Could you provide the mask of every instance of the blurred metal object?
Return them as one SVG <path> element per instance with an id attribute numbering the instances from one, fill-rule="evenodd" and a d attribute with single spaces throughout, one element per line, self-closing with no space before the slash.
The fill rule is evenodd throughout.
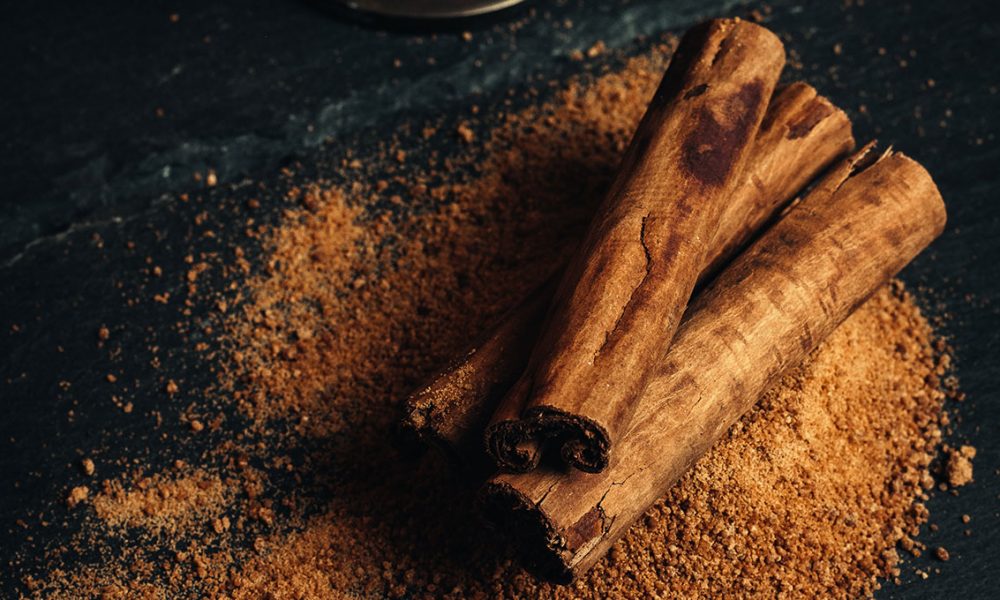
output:
<path id="1" fill-rule="evenodd" d="M 339 0 L 346 6 L 354 10 L 398 18 L 426 18 L 430 19 L 439 18 L 464 17 L 479 15 L 503 9 L 520 3 L 525 0 Z"/>

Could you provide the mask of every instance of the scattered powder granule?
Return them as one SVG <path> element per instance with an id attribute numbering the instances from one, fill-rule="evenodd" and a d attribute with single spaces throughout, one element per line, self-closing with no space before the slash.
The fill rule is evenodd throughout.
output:
<path id="1" fill-rule="evenodd" d="M 945 468 L 945 473 L 948 484 L 954 487 L 959 487 L 965 485 L 973 480 L 973 469 L 972 460 L 976 454 L 976 450 L 973 446 L 964 445 L 957 449 L 948 448 L 947 453 L 947 460 Z"/>
<path id="2" fill-rule="evenodd" d="M 606 45 L 602 40 L 598 40 L 598 41 L 588 48 L 585 55 L 589 58 L 595 58 L 603 54 L 606 50 Z"/>
<path id="3" fill-rule="evenodd" d="M 550 102 L 509 113 L 491 130 L 484 129 L 447 162 L 417 160 L 424 127 L 406 139 L 409 159 L 390 144 L 376 157 L 343 156 L 345 183 L 295 180 L 267 203 L 291 202 L 274 224 L 246 226 L 260 253 L 234 251 L 232 274 L 225 306 L 214 329 L 224 352 L 217 386 L 202 395 L 241 416 L 205 426 L 198 440 L 229 438 L 196 459 L 166 460 L 161 472 L 106 482 L 85 508 L 95 514 L 74 543 L 100 549 L 101 561 L 58 567 L 32 583 L 35 597 L 297 598 L 572 598 L 776 596 L 858 598 L 898 574 L 898 547 L 922 548 L 914 539 L 929 516 L 919 503 L 935 485 L 929 468 L 941 442 L 944 395 L 937 383 L 950 358 L 902 284 L 887 285 L 833 333 L 801 367 L 789 373 L 618 542 L 608 556 L 575 583 L 562 587 L 538 581 L 522 570 L 475 516 L 474 489 L 434 452 L 417 456 L 394 435 L 406 394 L 553 272 L 582 235 L 663 72 L 669 50 L 665 47 L 592 80 L 571 81 Z M 970 481 L 969 451 L 950 452 L 946 479 Z M 163 390 L 178 395 L 179 386 L 169 379 Z M 263 211 L 265 189 L 254 203 Z"/>
<path id="4" fill-rule="evenodd" d="M 67 496 L 66 503 L 68 508 L 72 509 L 81 503 L 87 500 L 89 496 L 89 488 L 85 486 L 77 486 L 72 488 Z"/>
<path id="5" fill-rule="evenodd" d="M 470 128 L 468 124 L 463 122 L 459 124 L 456 130 L 459 137 L 463 142 L 468 143 L 472 143 L 475 139 L 475 135 L 474 131 Z"/>

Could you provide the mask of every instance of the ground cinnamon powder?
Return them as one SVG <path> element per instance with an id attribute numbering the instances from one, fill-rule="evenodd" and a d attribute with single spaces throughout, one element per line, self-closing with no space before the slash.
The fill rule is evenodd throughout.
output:
<path id="1" fill-rule="evenodd" d="M 154 534 L 180 535 L 194 527 L 202 528 L 205 522 L 222 517 L 232 494 L 219 476 L 196 472 L 188 476 L 168 474 L 141 478 L 132 484 L 127 491 L 119 481 L 105 481 L 103 490 L 93 500 L 93 506 L 97 516 L 110 528 L 123 528 L 140 527 Z"/>
<path id="2" fill-rule="evenodd" d="M 247 225 L 258 254 L 235 244 L 228 267 L 236 284 L 201 296 L 218 307 L 213 331 L 220 349 L 219 380 L 184 417 L 213 431 L 232 432 L 196 465 L 160 465 L 157 473 L 106 481 L 74 508 L 93 512 L 75 543 L 100 548 L 101 563 L 53 570 L 46 579 L 25 581 L 35 596 L 277 598 L 380 597 L 695 597 L 796 595 L 842 597 L 868 596 L 887 578 L 898 576 L 899 550 L 923 551 L 916 537 L 929 514 L 921 503 L 936 483 L 931 466 L 941 442 L 949 356 L 913 300 L 898 281 L 875 295 L 798 369 L 788 375 L 588 574 L 568 588 L 544 584 L 524 573 L 473 514 L 474 488 L 435 453 L 422 454 L 400 440 L 394 431 L 406 393 L 551 272 L 580 234 L 609 180 L 665 65 L 669 42 L 613 71 L 567 84 L 551 101 L 484 121 L 419 128 L 370 156 L 346 156 L 341 164 L 346 181 L 303 180 L 291 173 L 281 199 L 287 207 L 273 226 Z M 447 136 L 464 149 L 448 157 L 420 150 L 420 141 Z M 964 483 L 970 452 L 957 451 L 947 474 L 955 486 Z"/>

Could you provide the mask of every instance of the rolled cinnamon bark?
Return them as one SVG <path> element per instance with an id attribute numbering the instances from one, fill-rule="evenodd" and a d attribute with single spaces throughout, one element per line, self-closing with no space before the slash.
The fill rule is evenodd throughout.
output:
<path id="1" fill-rule="evenodd" d="M 891 150 L 866 167 L 873 153 L 864 152 L 838 166 L 822 183 L 734 262 L 699 296 L 656 375 L 642 396 L 632 427 L 624 436 L 609 468 L 598 475 L 537 470 L 526 474 L 500 474 L 488 482 L 480 498 L 487 517 L 512 534 L 527 564 L 540 574 L 564 582 L 585 571 L 728 429 L 787 368 L 797 364 L 858 306 L 942 232 L 946 217 L 943 201 L 929 174 L 915 161 Z"/>
<path id="2" fill-rule="evenodd" d="M 524 371 L 561 273 L 562 268 L 523 301 L 501 317 L 498 322 L 459 356 L 414 392 L 407 400 L 402 426 L 423 441 L 442 450 L 459 464 L 474 472 L 491 473 L 492 465 L 483 449 L 483 431 L 502 397 L 507 393 L 518 376 Z"/>
<path id="3" fill-rule="evenodd" d="M 795 82 L 775 92 L 754 143 L 744 180 L 726 205 L 710 248 L 709 266 L 699 277 L 699 286 L 704 283 L 809 182 L 831 163 L 854 147 L 850 121 L 845 114 L 805 83 Z M 482 449 L 483 431 L 502 397 L 525 368 L 556 286 L 561 271 L 500 319 L 497 325 L 411 395 L 407 402 L 403 425 L 426 442 L 442 449 L 460 463 L 474 468 L 487 462 Z"/>
<path id="4" fill-rule="evenodd" d="M 556 441 L 563 460 L 581 470 L 599 473 L 607 464 L 611 446 L 625 431 L 637 404 L 638 397 L 670 343 L 699 276 L 707 262 L 709 248 L 724 209 L 745 176 L 744 167 L 785 60 L 781 40 L 765 28 L 737 19 L 711 21 L 686 33 L 624 157 L 618 175 L 562 279 L 527 368 L 499 406 L 486 432 L 486 449 L 502 470 L 523 471 L 535 467 L 539 434 Z"/>

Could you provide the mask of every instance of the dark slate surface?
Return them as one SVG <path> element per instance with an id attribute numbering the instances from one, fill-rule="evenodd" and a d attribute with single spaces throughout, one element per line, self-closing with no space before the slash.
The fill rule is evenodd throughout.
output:
<path id="1" fill-rule="evenodd" d="M 785 35 L 803 76 L 851 113 L 859 139 L 877 137 L 922 161 L 935 177 L 949 206 L 947 233 L 903 273 L 912 288 L 926 283 L 927 310 L 950 315 L 943 326 L 958 350 L 957 372 L 967 395 L 951 442 L 977 446 L 976 481 L 956 497 L 936 492 L 929 505 L 939 532 L 924 531 L 922 541 L 950 549 L 949 563 L 910 558 L 903 586 L 888 586 L 878 595 L 886 598 L 997 597 L 1000 568 L 1000 405 L 996 402 L 1000 332 L 1000 204 L 1000 156 L 995 133 L 1000 101 L 1000 13 L 993 2 L 807 3 L 778 0 L 769 7 L 711 0 L 551 3 L 462 24 L 435 24 L 436 38 L 405 23 L 354 23 L 316 3 L 248 1 L 217 3 L 182 1 L 129 3 L 38 1 L 6 7 L 0 25 L 0 300 L 0 408 L 0 558 L 5 566 L 0 596 L 12 595 L 21 576 L 40 566 L 32 560 L 79 525 L 59 502 L 68 486 L 83 481 L 74 466 L 83 450 L 107 465 L 119 457 L 163 460 L 192 455 L 212 443 L 208 436 L 165 444 L 150 426 L 151 411 L 173 414 L 189 400 L 146 393 L 163 384 L 163 374 L 151 369 L 145 348 L 154 343 L 188 390 L 209 379 L 206 366 L 190 359 L 173 328 L 179 307 L 146 302 L 129 308 L 126 298 L 181 289 L 181 280 L 148 281 L 140 275 L 148 255 L 170 273 L 182 273 L 187 252 L 222 247 L 240 225 L 218 225 L 216 240 L 193 239 L 190 223 L 197 211 L 236 211 L 258 182 L 274 182 L 280 165 L 297 158 L 306 164 L 391 131 L 397 124 L 467 111 L 472 102 L 487 106 L 540 78 L 563 77 L 582 68 L 566 56 L 599 40 L 632 53 L 664 31 L 676 31 L 703 17 L 761 10 L 768 25 Z M 197 189 L 191 175 L 210 166 L 236 190 L 199 195 L 193 203 L 178 202 L 176 193 Z M 108 402 L 107 372 L 128 374 L 121 386 L 144 403 L 128 416 Z M 112 326 L 113 359 L 95 349 L 95 331 L 104 322 Z M 912 576 L 912 566 L 941 570 L 926 581 Z M 461 42 L 455 28 L 474 31 L 473 43 Z M 964 536 L 961 514 L 972 515 L 971 536 Z M 568 30 L 551 25 L 569 18 L 575 26 Z M 8 565 L 17 553 L 28 560 Z"/>

